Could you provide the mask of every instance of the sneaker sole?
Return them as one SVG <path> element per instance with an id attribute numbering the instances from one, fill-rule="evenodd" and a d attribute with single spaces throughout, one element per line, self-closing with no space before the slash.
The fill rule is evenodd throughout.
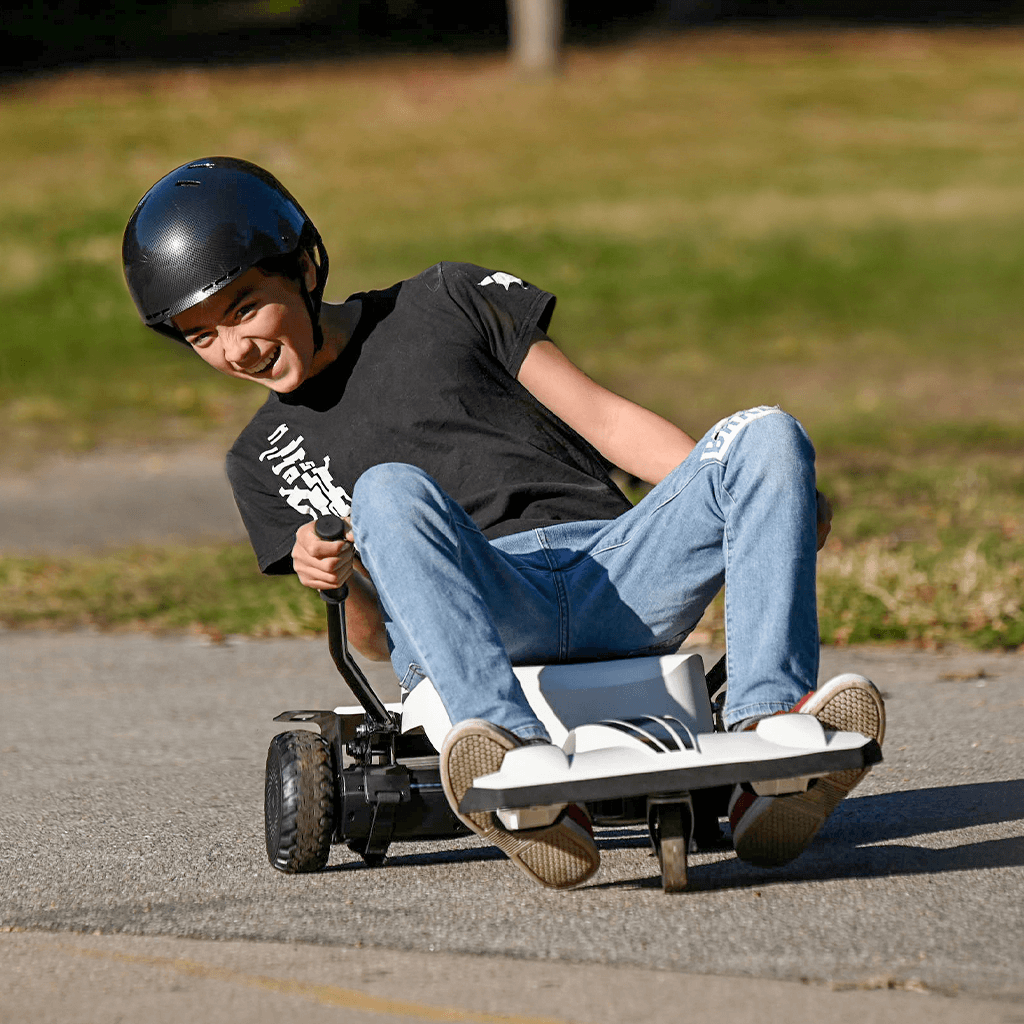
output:
<path id="1" fill-rule="evenodd" d="M 781 797 L 752 797 L 743 813 L 743 823 L 734 836 L 734 847 L 738 858 L 757 866 L 774 867 L 788 863 L 801 854 L 840 802 L 865 776 L 871 768 L 849 770 L 822 777 L 805 792 Z M 799 703 L 796 708 L 797 713 L 813 714 L 827 730 L 858 732 L 873 738 L 881 745 L 885 732 L 885 711 L 881 696 L 874 686 L 859 676 L 846 675 L 837 677 Z"/>
<path id="2" fill-rule="evenodd" d="M 532 880 L 545 887 L 563 889 L 575 887 L 593 876 L 600 864 L 599 852 L 592 835 L 566 812 L 551 827 L 511 833 L 500 826 L 492 812 L 461 813 L 457 808 L 476 777 L 498 771 L 505 754 L 519 744 L 514 735 L 487 722 L 471 720 L 459 724 L 450 732 L 443 745 L 440 758 L 442 785 L 449 803 L 459 819 L 483 839 L 499 848 Z"/>

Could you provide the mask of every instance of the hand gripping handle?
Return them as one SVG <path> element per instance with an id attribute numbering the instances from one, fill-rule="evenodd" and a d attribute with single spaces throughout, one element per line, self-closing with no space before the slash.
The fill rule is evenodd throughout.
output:
<path id="1" fill-rule="evenodd" d="M 346 521 L 339 516 L 331 515 L 324 515 L 315 521 L 314 528 L 317 535 L 321 540 L 330 541 L 344 540 L 349 527 Z M 344 602 L 348 594 L 348 588 L 347 583 L 338 588 L 321 591 L 321 598 L 327 602 L 335 604 Z"/>

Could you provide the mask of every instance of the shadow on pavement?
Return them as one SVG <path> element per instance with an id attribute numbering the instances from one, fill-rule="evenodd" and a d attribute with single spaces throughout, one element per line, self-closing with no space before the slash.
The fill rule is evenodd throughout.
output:
<path id="1" fill-rule="evenodd" d="M 395 843 L 389 850 L 386 864 L 386 868 L 466 863 L 490 860 L 504 860 L 506 855 L 495 847 L 475 846 L 464 846 L 454 844 L 451 849 L 402 854 L 404 843 Z M 343 863 L 329 865 L 323 872 L 346 872 L 356 870 L 382 870 L 378 868 L 370 868 L 360 859 L 351 859 Z"/>
<path id="2" fill-rule="evenodd" d="M 841 805 L 822 831 L 821 837 L 854 840 L 859 844 L 882 842 L 899 838 L 984 825 L 1024 820 L 1024 779 L 912 790 L 850 798 Z"/>
<path id="3" fill-rule="evenodd" d="M 883 877 L 1024 866 L 1024 835 L 984 840 L 943 847 L 895 844 L 894 840 L 1024 820 L 1024 779 L 881 794 L 849 799 L 834 814 L 815 841 L 796 861 L 776 869 L 755 868 L 732 857 L 710 863 L 691 863 L 690 890 L 709 890 L 826 879 Z M 649 877 L 607 884 L 611 888 L 618 886 L 651 886 Z"/>
<path id="4" fill-rule="evenodd" d="M 1024 779 L 895 792 L 847 799 L 837 810 L 809 849 L 795 861 L 778 869 L 758 869 L 737 860 L 729 854 L 716 854 L 713 863 L 690 862 L 690 891 L 709 890 L 824 879 L 877 877 L 1024 866 L 1024 835 L 994 839 L 941 848 L 902 844 L 891 845 L 894 840 L 1024 820 Z M 387 868 L 466 863 L 505 858 L 497 849 L 460 843 L 448 849 L 403 853 L 400 842 L 391 847 Z M 599 845 L 604 852 L 650 847 L 646 829 L 617 828 L 598 831 Z M 660 887 L 659 877 L 645 877 L 595 884 L 596 888 Z M 353 859 L 327 867 L 327 873 L 369 870 L 361 860 Z"/>

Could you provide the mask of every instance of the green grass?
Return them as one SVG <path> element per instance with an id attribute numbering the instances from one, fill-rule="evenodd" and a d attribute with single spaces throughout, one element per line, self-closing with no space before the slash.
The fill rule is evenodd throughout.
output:
<path id="1" fill-rule="evenodd" d="M 552 334 L 591 375 L 698 433 L 733 408 L 777 401 L 805 422 L 818 448 L 821 480 L 838 504 L 835 537 L 821 562 L 823 634 L 834 641 L 881 638 L 1019 645 L 1024 591 L 1020 581 L 1024 368 L 1021 297 L 1024 278 L 1024 75 L 1020 31 L 932 32 L 864 33 L 692 33 L 663 43 L 569 54 L 568 73 L 554 83 L 515 83 L 498 59 L 397 59 L 349 66 L 62 76 L 9 89 L 0 103 L 0 296 L 5 313 L 0 344 L 0 467 L 26 466 L 52 452 L 141 443 L 227 443 L 262 397 L 139 327 L 119 274 L 119 234 L 137 198 L 166 170 L 196 155 L 229 152 L 267 165 L 298 195 L 326 237 L 333 262 L 327 298 L 391 283 L 443 258 L 465 259 L 513 271 L 559 294 Z M 106 588 L 100 561 L 7 562 L 3 622 L 29 621 L 30 580 L 89 574 L 98 599 L 88 620 L 108 625 L 210 623 L 210 629 L 272 631 L 275 614 L 305 630 L 306 614 L 248 602 L 250 567 L 225 548 L 223 586 L 238 593 L 238 619 L 172 606 L 187 599 L 172 574 L 155 582 L 167 606 Z M 136 553 L 151 574 L 185 572 L 182 552 Z M 278 580 L 265 593 L 291 593 Z"/>
<path id="2" fill-rule="evenodd" d="M 63 628 L 90 627 L 111 630 L 195 631 L 218 638 L 228 634 L 276 636 L 310 633 L 324 629 L 323 605 L 315 593 L 299 586 L 293 578 L 262 578 L 256 569 L 252 553 L 246 544 L 216 546 L 131 548 L 109 554 L 60 558 L 0 558 L 0 622 L 9 627 Z"/>
<path id="3" fill-rule="evenodd" d="M 873 453 L 858 460 L 852 458 L 822 475 L 821 484 L 835 505 L 835 528 L 818 562 L 820 628 L 823 642 L 839 644 L 881 641 L 905 641 L 928 647 L 954 643 L 984 648 L 1017 648 L 1024 644 L 1024 522 L 1020 511 L 1024 489 L 1024 456 L 977 456 L 962 465 L 935 460 L 886 458 Z M 701 638 L 719 643 L 724 639 L 723 608 L 719 600 L 701 625 Z"/>
<path id="4" fill-rule="evenodd" d="M 229 436 L 260 397 L 209 372 L 137 325 L 119 276 L 119 235 L 136 199 L 165 170 L 199 153 L 230 152 L 268 164 L 298 194 L 321 228 L 333 254 L 329 297 L 398 280 L 443 257 L 506 266 L 560 294 L 554 333 L 591 373 L 697 431 L 728 409 L 761 400 L 782 401 L 818 435 L 839 445 L 864 412 L 881 410 L 892 423 L 1018 426 L 1019 385 L 1024 381 L 1018 297 L 1024 262 L 1023 210 L 1020 33 L 910 33 L 892 34 L 696 34 L 668 44 L 570 55 L 569 73 L 555 84 L 516 84 L 494 60 L 389 61 L 364 66 L 63 77 L 11 91 L 0 107 L 0 237 L 7 267 L 0 288 L 6 312 L 0 369 L 7 461 L 30 458 L 40 445 L 81 447 L 129 437 Z"/>

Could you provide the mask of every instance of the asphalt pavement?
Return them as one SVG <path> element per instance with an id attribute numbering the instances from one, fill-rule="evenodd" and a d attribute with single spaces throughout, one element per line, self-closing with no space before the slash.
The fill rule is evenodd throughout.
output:
<path id="1" fill-rule="evenodd" d="M 0 962 L 0 1007 L 35 992 L 11 965 L 46 953 L 59 964 L 164 972 L 142 937 L 257 944 L 254 963 L 273 948 L 309 945 L 312 961 L 326 964 L 323 980 L 348 988 L 347 956 L 362 949 L 364 966 L 406 953 L 428 980 L 454 956 L 476 958 L 474 970 L 505 977 L 532 962 L 565 967 L 556 1004 L 516 1012 L 569 1020 L 592 1020 L 573 979 L 596 976 L 613 989 L 614 972 L 577 976 L 571 964 L 635 972 L 633 1015 L 643 1017 L 649 972 L 704 976 L 706 992 L 737 993 L 737 977 L 811 986 L 822 995 L 878 989 L 928 999 L 930 1016 L 951 997 L 984 1006 L 983 1019 L 1024 1022 L 1024 659 L 1011 655 L 854 649 L 825 651 L 825 674 L 849 667 L 873 676 L 888 697 L 886 759 L 839 808 L 809 851 L 785 868 L 759 871 L 726 852 L 691 857 L 692 892 L 665 895 L 644 833 L 633 828 L 601 832 L 603 868 L 589 884 L 566 894 L 540 890 L 476 838 L 444 843 L 395 844 L 385 867 L 372 869 L 344 847 L 335 847 L 325 873 L 286 877 L 267 865 L 262 834 L 263 766 L 276 712 L 289 707 L 331 707 L 345 696 L 322 640 L 204 642 L 193 638 L 8 632 L 0 635 L 2 718 L 0 722 Z M 375 677 L 385 697 L 395 692 L 388 669 Z M 435 992 L 449 1006 L 460 986 Z M 409 1000 L 411 989 L 396 982 L 390 993 Z M 207 975 L 178 967 L 196 983 Z M 178 952 L 158 955 L 200 963 Z"/>
<path id="2" fill-rule="evenodd" d="M 162 449 L 142 447 L 135 450 L 100 450 L 80 456 L 49 459 L 26 471 L 0 471 L 0 553 L 15 554 L 91 551 L 137 543 L 245 540 L 245 533 L 225 476 L 223 453 L 204 449 Z"/>
<path id="3" fill-rule="evenodd" d="M 321 640 L 206 641 L 191 637 L 0 631 L 0 1021 L 275 1020 L 301 1012 L 306 1020 L 582 1021 L 667 1020 L 715 1014 L 738 1024 L 771 1020 L 1024 1022 L 1024 656 L 877 647 L 825 650 L 822 678 L 844 669 L 865 672 L 886 694 L 889 718 L 884 761 L 838 809 L 810 849 L 784 869 L 756 870 L 726 852 L 691 856 L 691 892 L 666 896 L 643 830 L 602 830 L 602 869 L 591 882 L 567 894 L 540 890 L 478 839 L 394 845 L 385 867 L 371 869 L 344 847 L 335 847 L 326 872 L 286 877 L 268 867 L 263 842 L 263 766 L 277 711 L 350 703 Z M 398 692 L 389 668 L 375 666 L 370 675 L 386 699 Z M 162 499 L 157 472 L 146 487 L 121 491 Z M 112 502 L 100 530 L 121 530 Z"/>

